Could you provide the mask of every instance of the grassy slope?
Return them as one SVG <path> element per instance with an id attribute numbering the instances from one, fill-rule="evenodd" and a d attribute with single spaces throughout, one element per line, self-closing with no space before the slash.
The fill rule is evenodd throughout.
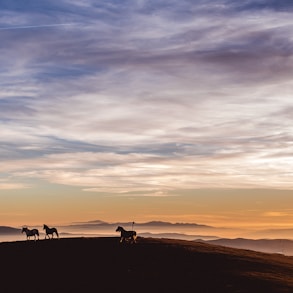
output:
<path id="1" fill-rule="evenodd" d="M 176 240 L 145 238 L 139 238 L 138 243 L 134 245 L 120 244 L 118 238 L 114 237 L 102 238 L 66 238 L 58 240 L 23 241 L 7 243 L 0 243 L 1 277 L 1 288 L 3 292 L 31 292 L 173 292 L 197 292 L 201 293 L 210 292 L 237 292 L 262 293 L 293 292 L 293 258 L 280 255 L 260 253 L 252 251 L 229 248 L 204 243 Z"/>

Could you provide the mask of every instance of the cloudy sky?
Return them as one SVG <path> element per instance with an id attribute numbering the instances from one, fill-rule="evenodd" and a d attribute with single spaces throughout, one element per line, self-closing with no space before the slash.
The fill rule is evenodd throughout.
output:
<path id="1" fill-rule="evenodd" d="M 87 0 L 0 0 L 0 159 L 0 224 L 58 223 L 83 220 L 132 221 L 159 220 L 193 222 L 216 225 L 272 225 L 293 227 L 293 124 L 293 81 L 293 4 L 291 0 L 247 0 L 243 1 L 221 0 L 111 0 L 107 1 Z"/>

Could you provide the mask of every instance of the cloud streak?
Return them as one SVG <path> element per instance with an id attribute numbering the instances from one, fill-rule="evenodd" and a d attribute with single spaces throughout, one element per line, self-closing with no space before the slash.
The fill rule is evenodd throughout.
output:
<path id="1" fill-rule="evenodd" d="M 61 24 L 52 24 L 36 25 L 23 26 L 7 27 L 0 27 L 0 30 L 12 30 L 23 29 L 40 28 L 48 28 L 53 27 L 68 26 L 77 25 L 79 24 L 69 23 L 65 23 Z"/>

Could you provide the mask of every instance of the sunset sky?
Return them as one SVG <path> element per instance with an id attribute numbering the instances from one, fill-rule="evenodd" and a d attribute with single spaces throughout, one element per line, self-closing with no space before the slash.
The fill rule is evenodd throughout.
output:
<path id="1" fill-rule="evenodd" d="M 293 228 L 293 12 L 293 1 L 289 0 L 208 0 L 111 0 L 107 1 L 87 0 L 1 0 L 0 7 L 0 225 L 18 226 L 48 223 L 53 224 L 95 220 L 141 222 L 155 220 L 174 222 L 190 222 L 225 227 L 276 227 Z"/>

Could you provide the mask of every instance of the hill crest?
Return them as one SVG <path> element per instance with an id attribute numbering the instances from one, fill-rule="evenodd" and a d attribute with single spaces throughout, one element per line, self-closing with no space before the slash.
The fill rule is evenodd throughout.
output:
<path id="1" fill-rule="evenodd" d="M 235 292 L 244 293 L 253 292 L 264 293 L 292 292 L 293 282 L 293 258 L 275 254 L 269 254 L 199 242 L 170 239 L 144 238 L 139 237 L 137 243 L 133 245 L 119 243 L 119 237 L 95 237 L 91 238 L 81 237 L 79 238 L 63 238 L 58 240 L 21 241 L 6 243 L 0 243 L 0 254 L 2 265 L 6 269 L 2 274 L 3 288 L 10 287 L 10 291 L 21 290 L 26 279 L 34 277 L 36 288 L 45 284 L 44 276 L 49 276 L 55 280 L 55 286 L 62 292 L 90 291 L 121 292 L 121 284 L 132 284 L 126 291 L 131 292 L 183 292 L 189 290 L 196 292 Z M 45 292 L 52 292 L 52 286 L 45 287 Z M 39 262 L 40 258 L 46 261 Z"/>

